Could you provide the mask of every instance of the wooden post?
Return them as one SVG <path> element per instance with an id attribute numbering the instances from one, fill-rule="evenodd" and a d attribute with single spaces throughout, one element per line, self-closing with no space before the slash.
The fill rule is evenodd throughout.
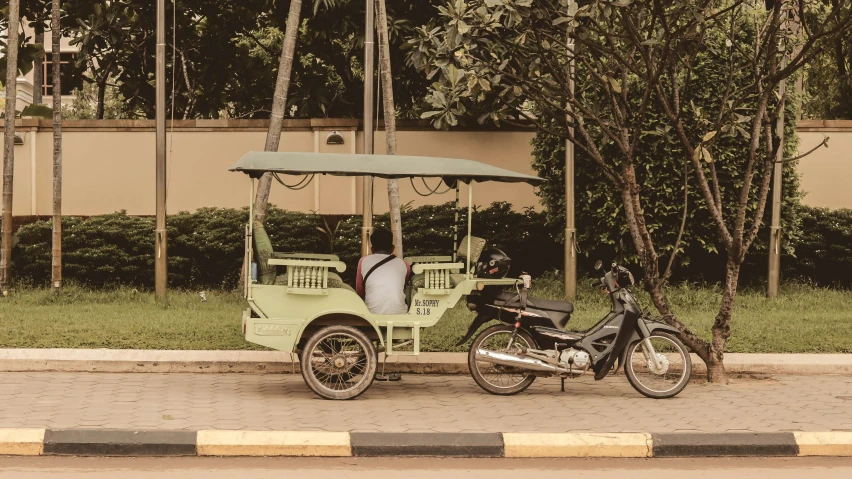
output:
<path id="1" fill-rule="evenodd" d="M 566 300 L 574 300 L 576 296 L 577 266 L 577 258 L 575 218 L 575 190 L 574 186 L 575 174 L 575 155 L 574 144 L 569 140 L 565 140 L 565 185 L 566 223 L 564 243 L 564 292 Z M 568 56 L 568 72 L 569 92 L 572 99 L 574 94 L 574 44 L 569 35 L 566 44 Z M 569 111 L 572 107 L 570 99 L 565 108 Z M 569 133 L 573 138 L 573 128 L 569 127 Z M 568 114 L 568 122 L 573 121 Z M 574 0 L 569 0 L 569 7 Z"/>
<path id="2" fill-rule="evenodd" d="M 373 125 L 374 53 L 374 0 L 366 0 L 365 21 L 365 53 L 364 70 L 365 74 L 364 87 L 363 121 L 364 129 L 364 154 L 373 154 Z M 373 197 L 373 177 L 365 176 L 362 180 L 362 256 L 370 255 L 370 245 L 369 236 L 372 230 L 373 213 L 372 209 Z"/>
<path id="3" fill-rule="evenodd" d="M 781 220 L 784 157 L 785 137 L 785 111 L 786 79 L 781 79 L 778 94 L 782 101 L 776 124 L 776 134 L 780 141 L 773 172 L 772 199 L 772 209 L 770 229 L 770 238 L 768 264 L 768 272 L 767 297 L 772 298 L 778 297 L 780 286 L 780 262 L 782 233 Z M 781 62 L 780 69 L 786 68 L 788 61 L 788 56 L 786 50 L 786 44 L 783 45 L 784 50 Z"/>
<path id="4" fill-rule="evenodd" d="M 167 289 L 167 243 L 166 220 L 166 132 L 165 124 L 166 114 L 165 95 L 166 91 L 165 78 L 165 0 L 157 0 L 156 27 L 156 68 L 155 72 L 156 94 L 156 213 L 155 240 L 155 295 L 158 300 L 165 301 Z"/>

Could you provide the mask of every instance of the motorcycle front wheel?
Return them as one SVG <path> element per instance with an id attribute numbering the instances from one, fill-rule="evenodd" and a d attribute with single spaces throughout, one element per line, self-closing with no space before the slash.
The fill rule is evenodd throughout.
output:
<path id="1" fill-rule="evenodd" d="M 497 395 L 512 395 L 520 393 L 529 387 L 535 381 L 535 376 L 520 368 L 492 363 L 476 359 L 477 349 L 514 354 L 521 354 L 522 350 L 535 348 L 536 344 L 529 334 L 522 330 L 519 330 L 511 347 L 508 346 L 515 328 L 507 325 L 495 325 L 484 330 L 474 339 L 469 352 L 468 364 L 471 375 L 476 383 L 487 392 Z"/>
<path id="2" fill-rule="evenodd" d="M 667 333 L 655 332 L 645 339 L 637 341 L 629 345 L 624 366 L 627 379 L 636 390 L 649 398 L 662 399 L 673 397 L 682 391 L 690 380 L 692 365 L 688 349 L 677 337 Z"/>

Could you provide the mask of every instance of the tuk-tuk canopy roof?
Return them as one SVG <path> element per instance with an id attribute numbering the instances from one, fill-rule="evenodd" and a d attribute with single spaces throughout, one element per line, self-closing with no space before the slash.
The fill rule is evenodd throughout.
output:
<path id="1" fill-rule="evenodd" d="M 284 152 L 261 152 L 253 151 L 247 153 L 228 170 L 243 172 L 253 177 L 257 177 L 267 172 L 292 175 L 326 174 L 340 176 L 372 176 L 384 178 L 435 177 L 443 178 L 448 185 L 457 180 L 464 183 L 472 181 L 526 182 L 534 185 L 544 181 L 540 178 L 515 172 L 470 160 L 419 156 Z"/>

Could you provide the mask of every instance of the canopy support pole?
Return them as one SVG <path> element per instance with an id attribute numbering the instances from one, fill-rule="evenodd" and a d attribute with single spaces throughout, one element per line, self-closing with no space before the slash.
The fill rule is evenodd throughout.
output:
<path id="1" fill-rule="evenodd" d="M 249 194 L 249 210 L 247 247 L 245 265 L 246 270 L 245 277 L 246 285 L 245 294 L 247 299 L 251 299 L 252 276 L 251 278 L 253 255 L 253 232 L 254 214 L 253 207 L 255 195 L 255 178 L 249 177 L 250 183 Z"/>
<path id="2" fill-rule="evenodd" d="M 453 237 L 452 262 L 457 262 L 458 241 L 459 221 L 460 193 L 459 183 L 456 179 L 455 192 L 455 215 Z"/>
<path id="3" fill-rule="evenodd" d="M 473 185 L 474 181 L 471 179 L 469 183 L 468 208 L 468 216 L 467 239 L 466 270 L 467 278 L 471 280 L 471 245 L 472 223 L 472 212 L 473 190 Z"/>

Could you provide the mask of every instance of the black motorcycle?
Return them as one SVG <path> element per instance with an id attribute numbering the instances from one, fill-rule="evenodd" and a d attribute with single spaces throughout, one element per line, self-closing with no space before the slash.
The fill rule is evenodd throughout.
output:
<path id="1" fill-rule="evenodd" d="M 468 364 L 472 377 L 480 387 L 492 394 L 511 395 L 522 392 L 532 384 L 536 377 L 558 376 L 564 379 L 578 377 L 592 370 L 596 381 L 623 367 L 628 380 L 636 390 L 647 397 L 659 399 L 674 397 L 689 383 L 692 367 L 689 351 L 677 337 L 678 332 L 675 328 L 644 315 L 636 299 L 628 288 L 634 284 L 633 275 L 625 268 L 614 263 L 600 280 L 601 291 L 610 296 L 612 308 L 603 319 L 586 331 L 570 331 L 566 327 L 574 308 L 571 302 L 546 300 L 527 296 L 531 281 L 529 275 L 522 275 L 523 286 L 511 292 L 489 287 L 467 298 L 468 308 L 478 314 L 459 345 L 464 344 L 485 323 L 496 320 L 502 323 L 487 328 L 476 336 L 469 351 Z M 598 260 L 594 268 L 599 271 L 602 265 Z"/>

